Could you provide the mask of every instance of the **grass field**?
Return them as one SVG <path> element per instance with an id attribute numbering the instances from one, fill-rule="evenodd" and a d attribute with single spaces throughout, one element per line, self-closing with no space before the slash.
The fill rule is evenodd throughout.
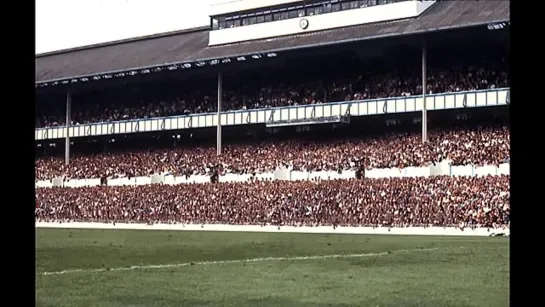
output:
<path id="1" fill-rule="evenodd" d="M 277 306 L 285 307 L 360 306 L 440 307 L 453 306 L 496 307 L 508 306 L 509 260 L 508 251 L 509 239 L 502 237 L 431 237 L 259 233 L 245 233 L 97 230 L 71 230 L 37 229 L 36 306 L 62 307 L 67 306 L 147 306 L 234 306 L 238 307 Z"/>

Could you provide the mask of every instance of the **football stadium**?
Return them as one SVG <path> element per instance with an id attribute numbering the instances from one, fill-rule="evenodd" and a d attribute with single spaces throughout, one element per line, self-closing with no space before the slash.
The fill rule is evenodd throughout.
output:
<path id="1" fill-rule="evenodd" d="M 230 0 L 210 5 L 208 26 L 52 52 L 37 54 L 35 140 L 36 306 L 309 306 L 496 307 L 509 305 L 510 168 L 509 1 L 319 0 Z"/>

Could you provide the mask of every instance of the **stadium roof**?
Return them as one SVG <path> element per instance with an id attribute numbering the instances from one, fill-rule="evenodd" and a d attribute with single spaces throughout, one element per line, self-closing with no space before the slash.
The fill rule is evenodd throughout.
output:
<path id="1" fill-rule="evenodd" d="M 474 26 L 500 22 L 506 22 L 510 20 L 509 1 L 443 1 L 437 3 L 418 17 L 394 21 L 361 25 L 280 37 L 218 46 L 208 46 L 208 27 L 204 27 L 137 38 L 36 55 L 37 74 L 36 79 L 38 84 L 48 82 L 61 81 L 94 76 L 100 74 L 113 74 L 169 66 L 175 64 L 190 63 L 254 55 L 252 54 L 277 52 L 385 37 L 408 34 L 413 34 Z"/>

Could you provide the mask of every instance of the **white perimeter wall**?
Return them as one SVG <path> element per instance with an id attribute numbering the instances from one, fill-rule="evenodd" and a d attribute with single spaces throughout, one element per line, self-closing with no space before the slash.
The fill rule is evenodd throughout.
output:
<path id="1" fill-rule="evenodd" d="M 453 227 L 426 227 L 387 228 L 387 227 L 374 228 L 370 227 L 338 227 L 334 229 L 332 226 L 303 227 L 285 226 L 235 225 L 211 224 L 156 224 L 152 225 L 142 224 L 133 224 L 119 223 L 115 224 L 97 223 L 82 223 L 76 222 L 58 223 L 36 222 L 36 228 L 87 229 L 107 229 L 130 230 L 161 230 L 184 231 L 210 231 L 243 232 L 310 233 L 333 234 L 364 234 L 387 235 L 404 235 L 457 236 L 490 236 L 494 234 L 502 233 L 506 235 L 510 234 L 509 228 L 501 229 L 491 229 L 485 228 L 469 229 L 467 228 L 463 230 Z"/>
<path id="2" fill-rule="evenodd" d="M 220 0 L 210 4 L 209 15 L 212 16 L 221 15 L 236 12 L 260 8 L 270 7 L 289 3 L 293 3 L 302 2 L 302 0 Z"/>

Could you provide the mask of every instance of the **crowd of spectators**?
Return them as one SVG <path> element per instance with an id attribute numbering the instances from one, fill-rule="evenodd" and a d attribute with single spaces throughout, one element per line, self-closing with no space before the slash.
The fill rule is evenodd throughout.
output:
<path id="1" fill-rule="evenodd" d="M 235 83 L 224 89 L 222 111 L 239 110 L 331 102 L 417 95 L 422 93 L 421 77 L 418 70 L 410 68 L 384 73 L 368 70 L 363 72 L 335 74 L 325 71 L 325 75 L 311 74 L 302 78 L 288 75 L 280 80 L 259 82 L 246 79 L 242 84 Z M 177 86 L 169 86 L 165 84 L 153 89 L 133 88 L 123 88 L 123 92 L 89 93 L 72 104 L 72 125 L 88 123 L 159 117 L 210 112 L 217 112 L 217 95 L 215 87 L 203 88 L 201 83 L 186 89 L 181 89 Z M 503 63 L 481 63 L 477 65 L 446 66 L 450 68 L 429 67 L 427 91 L 429 94 L 471 90 L 499 88 L 508 86 L 507 65 Z M 60 126 L 65 124 L 65 114 L 63 108 L 54 108 L 50 110 L 41 110 L 39 105 L 36 127 Z"/>
<path id="2" fill-rule="evenodd" d="M 255 181 L 248 183 L 188 184 L 179 185 L 105 186 L 86 188 L 41 188 L 36 191 L 37 204 L 35 214 L 36 221 L 51 222 L 158 223 L 266 225 L 315 226 L 362 226 L 385 227 L 430 226 L 457 227 L 487 227 L 492 228 L 509 226 L 510 208 L 509 176 L 465 177 L 441 177 L 423 178 L 360 179 L 317 181 Z"/>
<path id="3" fill-rule="evenodd" d="M 209 175 L 218 164 L 222 173 L 254 174 L 274 171 L 281 165 L 304 171 L 332 171 L 353 170 L 363 167 L 368 169 L 379 168 L 402 168 L 412 166 L 425 166 L 448 159 L 455 165 L 498 165 L 508 160 L 510 153 L 509 131 L 507 126 L 488 126 L 477 128 L 454 128 L 445 130 L 429 131 L 427 144 L 422 144 L 420 133 L 397 133 L 367 137 L 321 141 L 288 141 L 252 143 L 235 145 L 224 145 L 222 156 L 217 156 L 215 147 L 177 147 L 173 148 L 122 152 L 107 152 L 89 155 L 72 155 L 69 166 L 64 166 L 64 159 L 60 157 L 48 157 L 40 158 L 35 161 L 36 180 L 46 180 L 62 176 L 66 178 L 82 179 L 107 177 L 112 178 L 146 176 L 162 172 L 169 172 L 175 175 Z"/>

